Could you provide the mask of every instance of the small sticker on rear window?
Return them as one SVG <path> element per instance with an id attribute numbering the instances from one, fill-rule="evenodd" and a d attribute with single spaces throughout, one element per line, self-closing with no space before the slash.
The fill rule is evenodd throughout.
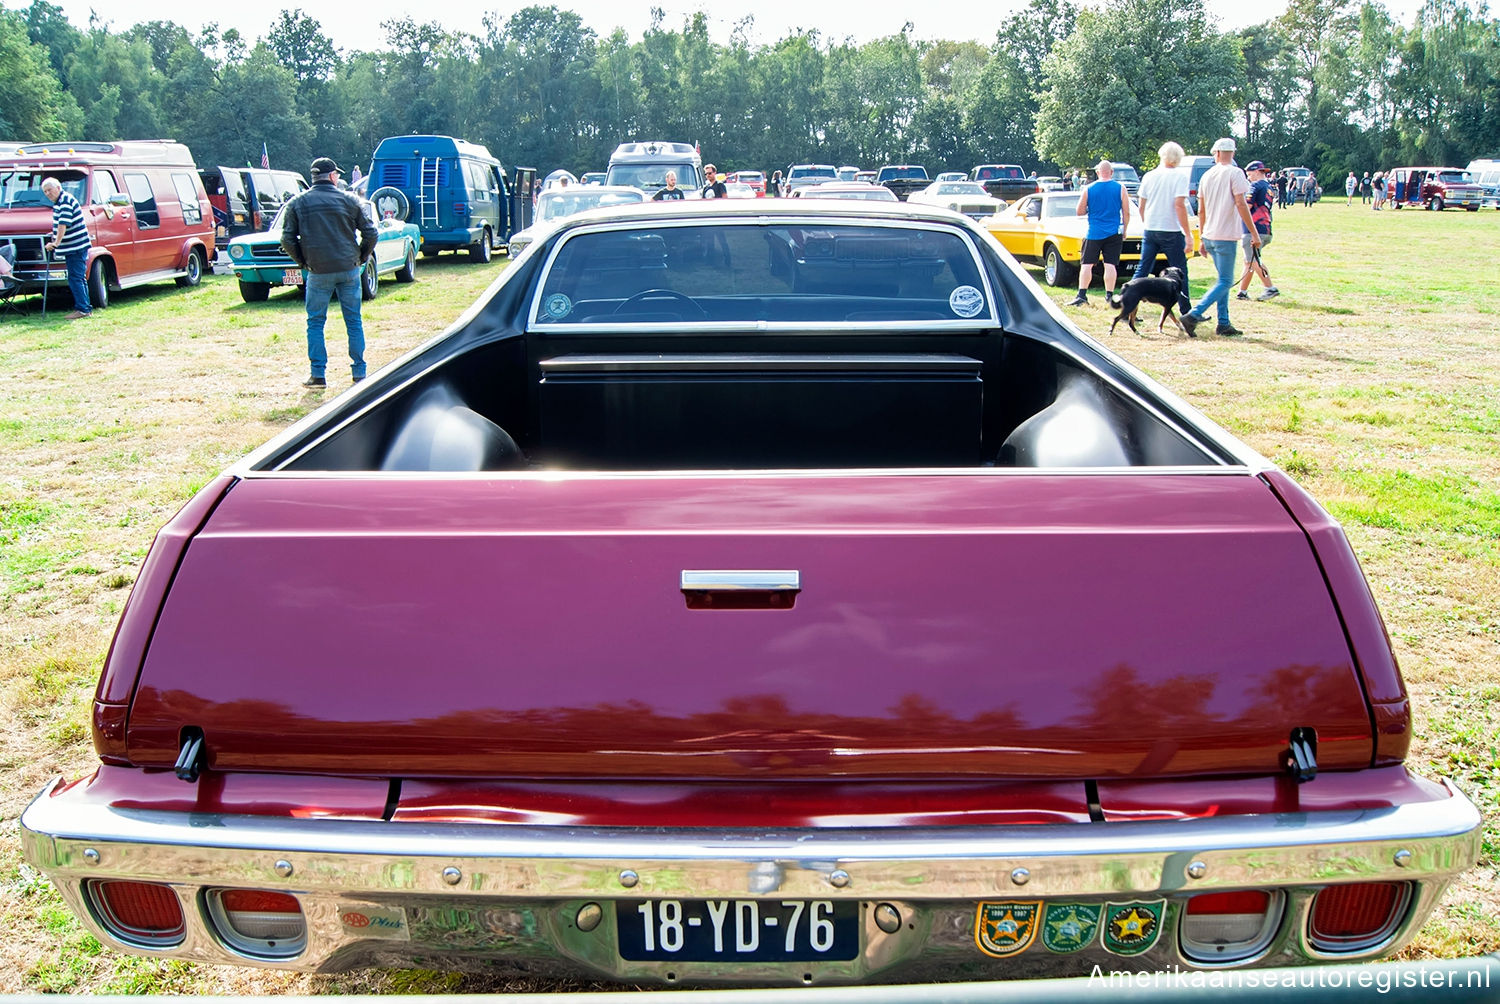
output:
<path id="1" fill-rule="evenodd" d="M 543 305 L 543 312 L 549 319 L 560 319 L 569 315 L 573 308 L 572 300 L 565 294 L 555 292 L 546 298 Z"/>
<path id="2" fill-rule="evenodd" d="M 982 293 L 975 287 L 968 285 L 962 285 L 951 291 L 949 299 L 950 308 L 958 317 L 969 318 L 977 316 L 983 309 L 984 301 Z"/>

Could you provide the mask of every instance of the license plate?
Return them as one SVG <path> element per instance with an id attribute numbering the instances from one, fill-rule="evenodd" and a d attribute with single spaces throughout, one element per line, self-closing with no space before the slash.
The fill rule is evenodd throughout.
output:
<path id="1" fill-rule="evenodd" d="M 287 285 L 302 285 L 304 282 L 302 269 L 286 269 L 283 274 L 283 283 Z"/>
<path id="2" fill-rule="evenodd" d="M 663 900 L 615 901 L 620 957 L 634 961 L 726 961 L 797 962 L 854 959 L 859 951 L 858 902 L 838 900 Z"/>

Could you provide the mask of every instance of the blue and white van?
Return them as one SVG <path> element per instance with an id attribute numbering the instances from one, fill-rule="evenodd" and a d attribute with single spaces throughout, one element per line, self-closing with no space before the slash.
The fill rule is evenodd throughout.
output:
<path id="1" fill-rule="evenodd" d="M 534 168 L 516 168 L 514 179 L 485 146 L 446 136 L 430 135 L 409 135 L 384 138 L 373 153 L 367 190 L 380 218 L 394 217 L 419 226 L 423 256 L 433 256 L 441 250 L 466 250 L 472 259 L 489 262 L 493 250 L 506 248 L 510 235 L 530 225 Z"/>

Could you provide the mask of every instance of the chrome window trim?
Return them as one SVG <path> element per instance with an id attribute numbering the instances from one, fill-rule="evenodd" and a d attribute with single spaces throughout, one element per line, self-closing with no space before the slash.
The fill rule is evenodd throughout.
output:
<path id="1" fill-rule="evenodd" d="M 261 480 L 270 478 L 360 480 L 376 478 L 415 481 L 516 480 L 558 482 L 576 480 L 708 479 L 869 478 L 882 477 L 982 477 L 1125 476 L 1139 477 L 1202 476 L 1255 476 L 1263 469 L 1234 465 L 1206 465 L 1147 467 L 1042 467 L 864 468 L 834 468 L 633 470 L 572 469 L 458 472 L 451 471 L 311 470 L 255 470 L 242 463 L 227 470 L 227 474 L 241 480 Z"/>
<path id="2" fill-rule="evenodd" d="M 554 243 L 534 285 L 526 315 L 525 330 L 545 335 L 638 332 L 648 328 L 652 334 L 774 331 L 780 333 L 845 331 L 866 333 L 874 326 L 883 331 L 928 330 L 943 332 L 987 331 L 1001 325 L 993 283 L 970 230 L 938 221 L 805 215 L 776 216 L 631 220 L 571 228 Z M 720 227 L 805 227 L 823 229 L 902 229 L 926 233 L 941 232 L 957 237 L 968 250 L 975 270 L 980 277 L 986 302 L 986 316 L 937 320 L 896 320 L 865 323 L 844 321 L 704 321 L 654 322 L 647 326 L 637 322 L 578 324 L 548 323 L 539 319 L 544 292 L 560 252 L 571 240 L 607 232 L 688 228 L 697 229 Z"/>

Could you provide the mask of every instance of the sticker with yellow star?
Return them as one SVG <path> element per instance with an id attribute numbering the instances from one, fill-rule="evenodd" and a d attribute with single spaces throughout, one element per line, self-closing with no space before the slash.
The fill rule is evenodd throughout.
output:
<path id="1" fill-rule="evenodd" d="M 1026 950 L 1036 937 L 1041 901 L 1005 901 L 1001 902 L 981 902 L 978 907 L 975 925 L 976 944 L 986 954 L 995 957 L 1006 957 Z"/>
<path id="2" fill-rule="evenodd" d="M 1043 946 L 1053 953 L 1065 954 L 1077 951 L 1091 944 L 1097 938 L 1103 907 L 1098 904 L 1070 903 L 1052 903 L 1047 906 L 1041 929 Z"/>
<path id="3" fill-rule="evenodd" d="M 1123 956 L 1131 956 L 1143 953 L 1150 949 L 1158 940 L 1164 920 L 1165 900 L 1143 902 L 1111 903 L 1106 905 L 1102 941 L 1104 948 L 1111 953 Z"/>

